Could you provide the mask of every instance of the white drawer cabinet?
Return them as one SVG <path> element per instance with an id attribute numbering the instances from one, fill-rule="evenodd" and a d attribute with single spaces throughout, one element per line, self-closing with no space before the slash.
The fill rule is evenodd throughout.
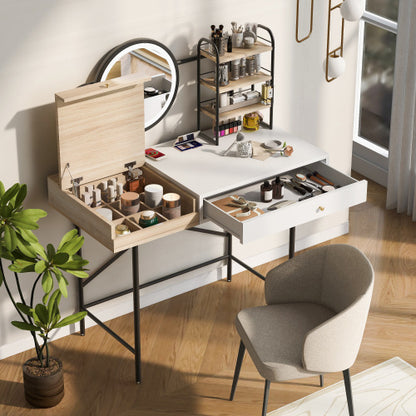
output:
<path id="1" fill-rule="evenodd" d="M 267 207 L 278 201 L 277 200 L 267 203 L 260 202 L 260 185 L 264 182 L 260 182 L 224 193 L 211 198 L 204 199 L 203 206 L 204 218 L 211 220 L 232 234 L 244 243 L 311 221 L 366 201 L 367 184 L 365 180 L 357 181 L 349 176 L 345 175 L 322 162 L 317 162 L 290 172 L 277 172 L 280 176 L 289 173 L 294 175 L 298 172 L 310 172 L 317 171 L 330 180 L 337 186 L 335 190 L 317 195 L 294 203 L 272 211 L 268 211 Z M 250 201 L 256 202 L 259 208 L 264 209 L 264 214 L 242 221 L 227 213 L 212 203 L 229 195 L 236 195 L 241 196 Z M 283 199 L 296 200 L 302 196 L 285 188 L 285 195 Z M 275 179 L 272 177 L 264 179 Z"/>

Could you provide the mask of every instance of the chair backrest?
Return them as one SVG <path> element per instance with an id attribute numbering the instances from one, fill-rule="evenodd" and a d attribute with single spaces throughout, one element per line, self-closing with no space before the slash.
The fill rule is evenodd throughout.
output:
<path id="1" fill-rule="evenodd" d="M 355 361 L 361 342 L 370 305 L 373 287 L 374 271 L 367 257 L 358 249 L 352 246 L 343 244 L 334 244 L 311 249 L 297 255 L 292 259 L 278 266 L 267 274 L 265 289 L 265 295 L 267 304 L 295 302 L 308 302 L 320 304 L 334 311 L 335 316 L 309 332 L 305 338 L 303 359 L 304 367 L 308 370 L 318 372 L 342 371 L 350 367 Z"/>
<path id="2" fill-rule="evenodd" d="M 311 371 L 325 372 L 342 371 L 352 366 L 357 356 L 361 343 L 369 310 L 374 282 L 374 271 L 367 257 L 357 248 L 347 245 L 331 245 L 324 247 L 323 254 L 321 285 L 321 296 L 320 303 L 328 307 L 337 313 L 334 317 L 309 332 L 305 339 L 303 360 L 305 368 Z"/>

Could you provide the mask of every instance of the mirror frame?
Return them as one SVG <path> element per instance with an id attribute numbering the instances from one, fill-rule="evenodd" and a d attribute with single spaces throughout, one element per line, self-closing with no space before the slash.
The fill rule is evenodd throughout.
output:
<path id="1" fill-rule="evenodd" d="M 164 107 L 159 116 L 148 125 L 145 124 L 145 131 L 146 131 L 158 124 L 165 116 L 172 106 L 177 94 L 179 85 L 179 69 L 176 59 L 170 50 L 163 44 L 153 39 L 147 38 L 136 38 L 125 42 L 115 47 L 106 53 L 97 64 L 94 75 L 92 77 L 92 82 L 100 82 L 105 81 L 104 77 L 106 77 L 109 71 L 116 61 L 117 61 L 125 54 L 140 47 L 140 45 L 147 44 L 158 46 L 165 52 L 167 56 L 164 56 L 172 69 L 172 89 Z"/>

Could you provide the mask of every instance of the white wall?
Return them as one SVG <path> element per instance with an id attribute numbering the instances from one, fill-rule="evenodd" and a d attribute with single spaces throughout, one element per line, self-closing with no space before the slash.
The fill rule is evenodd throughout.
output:
<path id="1" fill-rule="evenodd" d="M 149 37 L 166 44 L 178 59 L 194 55 L 198 38 L 208 35 L 210 24 L 228 24 L 233 20 L 240 22 L 257 21 L 271 28 L 276 38 L 276 98 L 275 125 L 288 130 L 321 147 L 329 153 L 331 164 L 344 172 L 349 172 L 351 163 L 352 131 L 357 35 L 357 24 L 346 24 L 345 56 L 347 61 L 347 71 L 341 78 L 330 84 L 325 83 L 323 68 L 326 46 L 326 29 L 327 1 L 316 2 L 314 29 L 310 39 L 300 45 L 295 42 L 295 0 L 259 0 L 254 4 L 249 0 L 210 1 L 178 0 L 174 1 L 100 0 L 18 0 L 1 0 L 0 49 L 0 178 L 8 187 L 16 182 L 27 183 L 30 191 L 26 207 L 39 207 L 48 211 L 48 217 L 42 220 L 38 235 L 42 243 L 56 242 L 72 225 L 47 204 L 46 176 L 57 171 L 54 92 L 68 89 L 83 83 L 99 58 L 115 45 L 136 37 Z M 207 259 L 222 252 L 223 244 L 219 238 L 186 231 L 140 248 L 140 268 L 142 281 L 148 281 L 201 260 Z M 176 102 L 165 120 L 146 135 L 147 146 L 196 128 L 196 62 L 180 66 L 180 87 Z M 0 290 L 0 358 L 30 347 L 30 336 L 11 327 L 9 322 L 17 317 L 2 286 Z M 130 286 L 130 254 L 127 254 L 87 290 L 87 299 Z M 287 237 L 285 233 L 242 247 L 235 243 L 235 253 L 254 264 L 284 254 Z M 198 276 L 202 283 L 214 280 L 222 274 L 215 266 L 212 273 L 195 273 L 159 288 L 153 288 L 143 300 L 147 304 L 191 287 L 198 283 L 180 284 Z M 342 213 L 299 229 L 299 238 L 319 235 L 322 239 L 346 230 L 347 213 Z M 111 256 L 110 252 L 87 236 L 84 254 L 91 262 L 91 269 Z M 125 304 L 103 309 L 103 320 L 131 309 L 127 300 Z M 75 280 L 71 287 L 70 299 L 62 304 L 63 311 L 72 312 L 76 307 Z M 171 252 L 171 246 L 181 245 L 181 256 Z M 317 240 L 304 240 L 305 246 Z"/>

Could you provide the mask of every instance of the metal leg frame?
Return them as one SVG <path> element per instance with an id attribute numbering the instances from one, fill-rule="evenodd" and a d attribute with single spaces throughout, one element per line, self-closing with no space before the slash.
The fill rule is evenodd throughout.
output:
<path id="1" fill-rule="evenodd" d="M 269 396 L 270 388 L 270 380 L 267 380 L 266 378 L 265 382 L 264 395 L 262 412 L 262 416 L 266 416 L 267 414 L 267 408 Z"/>
<path id="2" fill-rule="evenodd" d="M 347 369 L 343 371 L 345 389 L 347 398 L 348 408 L 349 412 L 349 416 L 354 416 L 353 403 L 351 385 L 349 370 L 350 369 Z"/>
<path id="3" fill-rule="evenodd" d="M 168 275 L 150 282 L 140 285 L 139 280 L 138 246 L 132 247 L 132 267 L 133 287 L 91 302 L 85 303 L 84 298 L 84 287 L 95 279 L 100 274 L 124 254 L 127 250 L 118 253 L 100 267 L 86 279 L 83 280 L 79 279 L 78 286 L 78 295 L 79 311 L 86 311 L 89 317 L 130 351 L 135 354 L 136 383 L 141 383 L 141 357 L 140 334 L 140 289 L 151 286 L 175 277 L 223 260 L 227 260 L 227 281 L 231 283 L 232 275 L 232 262 L 233 260 L 258 277 L 265 281 L 265 277 L 239 259 L 232 255 L 232 235 L 227 232 L 222 232 L 209 230 L 198 228 L 190 228 L 191 231 L 220 236 L 226 238 L 226 254 L 174 273 Z M 89 308 L 113 299 L 126 295 L 133 292 L 134 314 L 134 347 L 129 344 L 89 311 Z M 293 257 L 294 251 L 294 232 L 295 228 L 290 228 L 289 257 Z M 85 336 L 85 320 L 80 320 L 80 334 Z M 238 378 L 239 370 L 233 386 L 234 392 Z M 75 226 L 79 233 L 80 231 L 79 227 Z M 244 354 L 243 349 L 241 362 Z M 79 253 L 81 256 L 81 249 Z"/>
<path id="4" fill-rule="evenodd" d="M 234 374 L 232 387 L 229 400 L 232 401 L 234 397 L 237 384 L 241 368 L 242 363 L 244 356 L 245 351 L 245 347 L 242 341 L 240 341 L 240 345 Z"/>

